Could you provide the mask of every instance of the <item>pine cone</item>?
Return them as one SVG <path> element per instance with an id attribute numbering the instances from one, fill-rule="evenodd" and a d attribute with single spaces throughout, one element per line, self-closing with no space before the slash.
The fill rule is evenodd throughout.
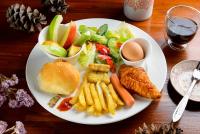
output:
<path id="1" fill-rule="evenodd" d="M 35 30 L 36 29 L 40 31 L 42 29 L 42 25 L 46 25 L 47 24 L 46 17 L 42 14 L 36 9 L 32 10 L 28 5 L 27 9 L 23 4 L 21 5 L 17 3 L 12 5 L 8 8 L 6 13 L 7 21 L 10 25 L 10 27 L 15 28 L 13 29 L 20 30 L 30 32 L 34 32 Z"/>
<path id="2" fill-rule="evenodd" d="M 139 127 L 136 131 L 135 129 L 135 134 L 180 134 L 184 131 L 174 125 L 173 123 L 165 124 L 156 124 L 146 125 L 144 122 L 143 127 Z"/>
<path id="3" fill-rule="evenodd" d="M 66 14 L 67 10 L 67 8 L 70 6 L 64 1 L 66 0 L 42 0 L 42 2 L 47 9 L 51 12 L 58 14 L 64 14 L 62 13 Z"/>

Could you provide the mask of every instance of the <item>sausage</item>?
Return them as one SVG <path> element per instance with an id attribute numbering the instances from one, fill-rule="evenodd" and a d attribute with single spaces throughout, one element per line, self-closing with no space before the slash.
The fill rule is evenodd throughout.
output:
<path id="1" fill-rule="evenodd" d="M 111 82 L 113 86 L 123 100 L 125 102 L 126 106 L 131 107 L 134 103 L 134 99 L 128 91 L 121 85 L 118 77 L 116 73 L 113 73 L 110 78 L 111 80 Z"/>

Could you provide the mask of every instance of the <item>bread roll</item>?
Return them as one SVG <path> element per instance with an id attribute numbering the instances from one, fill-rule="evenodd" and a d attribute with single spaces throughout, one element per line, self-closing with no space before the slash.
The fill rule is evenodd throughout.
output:
<path id="1" fill-rule="evenodd" d="M 70 95 L 77 87 L 80 81 L 80 74 L 79 72 L 74 66 L 67 62 L 63 61 L 53 61 L 55 62 L 51 62 L 44 64 L 39 73 L 38 77 L 38 81 L 40 89 L 41 90 L 45 92 L 55 94 Z"/>

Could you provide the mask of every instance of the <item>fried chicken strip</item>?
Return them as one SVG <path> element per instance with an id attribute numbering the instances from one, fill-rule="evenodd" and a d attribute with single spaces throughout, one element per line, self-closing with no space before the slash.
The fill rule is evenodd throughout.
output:
<path id="1" fill-rule="evenodd" d="M 130 66 L 125 65 L 121 65 L 119 71 L 119 75 L 121 84 L 126 88 L 130 90 L 135 92 L 137 94 L 143 97 L 151 99 L 157 99 L 161 97 L 161 95 L 159 91 L 156 87 L 150 80 L 147 74 L 143 68 L 138 68 Z"/>

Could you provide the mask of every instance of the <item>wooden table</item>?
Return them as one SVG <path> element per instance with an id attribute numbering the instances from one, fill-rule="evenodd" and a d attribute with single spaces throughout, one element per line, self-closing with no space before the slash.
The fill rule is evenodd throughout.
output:
<path id="1" fill-rule="evenodd" d="M 133 133 L 135 128 L 139 127 L 143 122 L 152 123 L 152 122 L 159 123 L 163 123 L 170 122 L 172 118 L 172 114 L 176 106 L 176 102 L 180 100 L 180 96 L 174 92 L 168 83 L 168 77 L 167 78 L 162 94 L 162 98 L 158 101 L 153 102 L 150 106 L 140 113 L 130 118 L 120 122 L 107 125 L 93 126 L 76 124 L 74 123 L 68 122 L 54 116 L 43 108 L 36 102 L 34 106 L 28 109 L 27 108 L 23 108 L 12 110 L 6 105 L 0 108 L 0 120 L 8 121 L 9 124 L 13 124 L 17 120 L 23 121 L 29 134 L 50 134 L 54 133 L 58 134 L 62 133 L 64 134 L 91 133 L 100 134 L 104 133 L 123 134 L 129 134 Z M 140 28 L 151 35 L 158 43 L 163 50 L 167 60 L 168 68 L 168 75 L 172 66 L 182 60 L 187 59 L 200 59 L 200 31 L 190 44 L 186 51 L 180 52 L 179 53 L 171 50 L 166 46 L 164 38 L 164 19 L 167 9 L 178 4 L 185 4 L 190 5 L 200 10 L 200 6 L 199 1 L 195 0 L 156 0 L 152 17 L 148 20 L 143 22 L 134 22 L 126 18 L 123 14 L 123 0 L 67 0 L 70 7 L 64 18 L 64 22 L 68 22 L 71 20 L 77 20 L 87 18 L 110 18 L 119 20 L 123 20 Z M 42 6 L 39 0 L 36 1 L 32 0 L 1 0 L 0 9 L 0 72 L 8 76 L 15 72 L 19 76 L 20 80 L 19 88 L 28 88 L 25 79 L 25 67 L 28 56 L 37 41 L 38 33 L 32 34 L 28 34 L 10 29 L 6 21 L 5 14 L 7 7 L 15 2 L 24 3 L 25 5 L 29 5 L 33 8 L 41 9 Z M 193 134 L 200 133 L 200 114 L 199 110 L 200 104 L 190 105 L 194 111 L 185 111 L 184 115 L 179 124 L 186 134 Z M 51 21 L 51 16 L 47 18 Z"/>

